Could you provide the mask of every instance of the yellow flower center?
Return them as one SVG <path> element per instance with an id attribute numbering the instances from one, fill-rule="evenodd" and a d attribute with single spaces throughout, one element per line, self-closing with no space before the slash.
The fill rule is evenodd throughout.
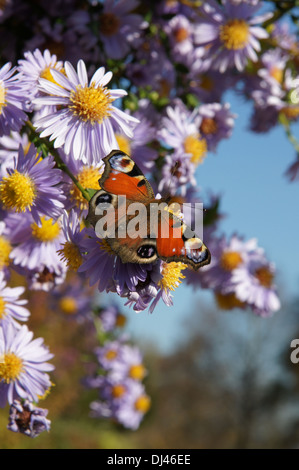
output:
<path id="1" fill-rule="evenodd" d="M 169 263 L 164 263 L 162 271 L 162 279 L 158 283 L 159 287 L 163 288 L 165 290 L 170 289 L 168 290 L 174 291 L 179 285 L 182 281 L 180 280 L 185 278 L 181 271 L 187 268 L 186 264 L 179 262 L 171 262 Z"/>
<path id="2" fill-rule="evenodd" d="M 3 298 L 4 297 L 0 296 L 0 319 L 3 319 L 5 317 L 6 313 L 6 303 Z"/>
<path id="3" fill-rule="evenodd" d="M 100 26 L 100 32 L 105 36 L 111 36 L 115 34 L 119 29 L 120 23 L 119 19 L 112 13 L 108 12 L 109 13 L 104 13 L 100 16 L 99 20 Z"/>
<path id="4" fill-rule="evenodd" d="M 202 134 L 211 135 L 215 134 L 217 132 L 218 128 L 217 122 L 212 118 L 204 117 L 200 126 L 200 130 Z"/>
<path id="5" fill-rule="evenodd" d="M 61 298 L 59 302 L 59 307 L 63 313 L 67 314 L 68 315 L 72 315 L 76 313 L 77 313 L 78 308 L 76 300 L 73 297 L 69 296 L 65 296 Z"/>
<path id="6" fill-rule="evenodd" d="M 119 134 L 116 133 L 115 136 L 120 150 L 124 152 L 128 155 L 132 154 L 131 153 L 131 150 L 130 143 L 129 139 L 123 135 Z"/>
<path id="7" fill-rule="evenodd" d="M 254 275 L 258 280 L 261 285 L 267 288 L 270 288 L 272 284 L 273 278 L 274 277 L 272 272 L 266 267 L 260 267 L 255 271 Z"/>
<path id="8" fill-rule="evenodd" d="M 126 323 L 126 319 L 125 315 L 119 313 L 116 318 L 116 326 L 119 327 L 123 327 Z"/>
<path id="9" fill-rule="evenodd" d="M 230 310 L 234 308 L 240 308 L 244 307 L 244 303 L 238 299 L 234 293 L 224 294 L 217 292 L 216 291 L 215 296 L 219 308 L 223 310 Z"/>
<path id="10" fill-rule="evenodd" d="M 70 98 L 71 104 L 69 106 L 73 113 L 79 117 L 82 121 L 89 122 L 92 124 L 98 123 L 99 124 L 106 118 L 110 116 L 111 109 L 110 105 L 114 100 L 111 98 L 109 90 L 105 87 L 100 86 L 96 87 L 93 83 L 89 86 L 85 86 L 84 88 L 80 85 L 78 85 L 75 91 L 71 90 Z"/>
<path id="11" fill-rule="evenodd" d="M 150 403 L 150 398 L 146 395 L 142 395 L 136 400 L 135 405 L 135 409 L 143 414 L 144 414 L 149 410 L 151 402 Z"/>
<path id="12" fill-rule="evenodd" d="M 124 394 L 126 389 L 125 388 L 123 385 L 119 384 L 113 386 L 111 391 L 114 398 L 119 398 Z"/>
<path id="13" fill-rule="evenodd" d="M 184 148 L 186 153 L 191 154 L 191 159 L 190 159 L 192 163 L 197 164 L 202 163 L 202 162 L 206 155 L 207 149 L 207 143 L 205 139 L 200 137 L 199 135 L 190 135 L 185 138 L 184 144 Z"/>
<path id="14" fill-rule="evenodd" d="M 45 217 L 41 217 L 41 226 L 39 226 L 35 223 L 31 224 L 32 234 L 32 236 L 41 242 L 50 242 L 54 240 L 59 236 L 60 232 L 60 227 L 58 223 L 59 222 L 54 222 L 53 219 L 46 219 Z"/>
<path id="15" fill-rule="evenodd" d="M 6 92 L 5 88 L 1 82 L 0 83 L 0 116 L 2 113 L 3 107 L 7 106 L 6 105 L 6 99 L 5 101 Z"/>
<path id="16" fill-rule="evenodd" d="M 73 243 L 69 241 L 68 241 L 63 244 L 63 248 L 57 251 L 57 252 L 60 256 L 62 260 L 66 262 L 68 268 L 73 269 L 71 270 L 77 271 L 80 266 L 81 266 L 82 262 L 82 256 L 78 247 L 78 246 Z"/>
<path id="17" fill-rule="evenodd" d="M 238 267 L 242 262 L 243 261 L 241 256 L 239 252 L 231 251 L 225 251 L 227 252 L 223 252 L 220 261 L 220 266 L 226 271 L 232 271 Z"/>
<path id="18" fill-rule="evenodd" d="M 270 76 L 276 80 L 277 82 L 282 83 L 283 79 L 283 70 L 277 67 L 273 66 L 270 72 Z"/>
<path id="19" fill-rule="evenodd" d="M 25 212 L 28 207 L 30 211 L 36 197 L 36 189 L 34 183 L 28 175 L 22 174 L 15 170 L 12 174 L 8 176 L 3 178 L 0 184 L 0 197 L 4 206 L 9 209 L 13 209 L 17 212 Z"/>
<path id="20" fill-rule="evenodd" d="M 299 114 L 299 105 L 295 105 L 291 106 L 286 106 L 281 109 L 280 112 L 281 113 L 287 117 L 287 119 L 291 120 L 295 120 L 298 118 Z"/>
<path id="21" fill-rule="evenodd" d="M 105 239 L 103 239 L 97 243 L 100 245 L 100 249 L 101 249 L 111 255 L 115 255 L 115 253 L 110 246 L 107 240 Z"/>
<path id="22" fill-rule="evenodd" d="M 10 242 L 4 237 L 2 236 L 0 236 L 0 270 L 9 265 L 10 260 L 9 256 L 12 249 Z"/>
<path id="23" fill-rule="evenodd" d="M 8 353 L 1 357 L 0 358 L 0 381 L 5 381 L 8 385 L 11 381 L 15 381 L 19 376 L 23 369 L 23 361 L 17 356 L 13 353 Z"/>
<path id="24" fill-rule="evenodd" d="M 249 26 L 244 19 L 231 19 L 224 25 L 220 26 L 220 39 L 223 43 L 226 48 L 230 50 L 236 50 L 243 49 L 247 45 L 249 36 Z"/>
<path id="25" fill-rule="evenodd" d="M 51 69 L 55 69 L 58 70 L 57 68 L 57 64 L 52 65 L 54 66 L 49 66 L 44 69 L 40 74 L 40 77 L 52 82 L 53 83 L 61 87 L 61 85 L 55 81 L 55 80 L 52 75 L 51 70 Z M 65 75 L 64 69 L 63 68 L 59 70 L 59 71 Z"/>
<path id="26" fill-rule="evenodd" d="M 174 33 L 174 38 L 177 43 L 181 42 L 185 40 L 189 37 L 189 33 L 187 29 L 183 28 L 178 28 Z"/>
<path id="27" fill-rule="evenodd" d="M 140 381 L 145 377 L 146 372 L 145 368 L 142 364 L 138 364 L 130 367 L 129 372 L 129 374 L 128 374 L 132 379 Z"/>
<path id="28" fill-rule="evenodd" d="M 102 172 L 97 168 L 92 167 L 84 167 L 76 177 L 78 181 L 84 189 L 94 189 L 99 190 L 100 188 L 98 181 L 101 176 Z M 88 202 L 83 196 L 81 192 L 74 183 L 70 190 L 70 196 L 71 198 L 79 209 L 83 210 L 88 208 Z"/>
<path id="29" fill-rule="evenodd" d="M 105 354 L 105 358 L 109 361 L 110 361 L 114 360 L 117 356 L 117 351 L 110 349 L 112 350 L 108 350 Z"/>

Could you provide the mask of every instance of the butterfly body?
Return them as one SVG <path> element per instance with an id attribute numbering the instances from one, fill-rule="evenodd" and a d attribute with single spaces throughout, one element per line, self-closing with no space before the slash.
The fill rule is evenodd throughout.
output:
<path id="1" fill-rule="evenodd" d="M 156 199 L 152 187 L 136 164 L 128 155 L 118 150 L 114 150 L 104 158 L 105 168 L 102 176 L 99 180 L 100 189 L 92 198 L 89 204 L 89 211 L 87 219 L 98 234 L 98 227 L 104 222 L 103 213 L 106 209 L 105 221 L 106 227 L 105 238 L 110 247 L 121 259 L 123 263 L 135 263 L 144 264 L 151 263 L 159 258 L 167 262 L 179 261 L 196 270 L 210 262 L 210 251 L 197 236 L 190 237 L 186 236 L 188 228 L 180 218 L 173 213 L 169 198 Z"/>

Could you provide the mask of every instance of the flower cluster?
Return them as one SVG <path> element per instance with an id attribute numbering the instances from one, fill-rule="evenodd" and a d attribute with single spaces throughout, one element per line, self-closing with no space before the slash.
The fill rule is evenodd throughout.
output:
<path id="1" fill-rule="evenodd" d="M 104 238 L 100 239 L 87 221 L 89 201 L 99 188 L 99 181 L 105 169 L 103 159 L 110 151 L 118 149 L 130 155 L 149 181 L 157 198 L 164 194 L 182 203 L 204 202 L 203 192 L 199 193 L 196 176 L 211 154 L 220 152 L 222 140 L 232 138 L 237 115 L 231 111 L 226 92 L 233 89 L 253 104 L 250 127 L 253 132 L 266 132 L 276 125 L 282 125 L 299 156 L 299 143 L 292 133 L 292 126 L 299 119 L 299 53 L 297 37 L 286 23 L 275 21 L 293 8 L 283 1 L 277 10 L 259 0 L 164 1 L 153 3 L 134 0 L 97 0 L 81 2 L 54 0 L 50 4 L 12 0 L 0 8 L 0 45 L 2 61 L 0 67 L 0 402 L 12 405 L 10 429 L 34 436 L 41 430 L 50 428 L 46 413 L 35 407 L 35 403 L 51 386 L 48 373 L 53 368 L 48 362 L 52 357 L 41 339 L 32 341 L 32 334 L 24 324 L 30 315 L 23 297 L 24 288 L 10 285 L 13 273 L 23 276 L 27 289 L 48 292 L 54 309 L 79 322 L 93 322 L 93 297 L 89 294 L 93 285 L 100 292 L 111 292 L 120 297 L 138 313 L 147 309 L 151 312 L 161 303 L 172 306 L 172 293 L 184 279 L 193 286 L 212 290 L 221 308 L 247 307 L 260 316 L 268 316 L 279 309 L 280 304 L 274 281 L 275 269 L 255 240 L 244 241 L 240 236 L 219 236 L 219 201 L 212 201 L 204 214 L 204 241 L 211 253 L 212 264 L 192 273 L 183 262 L 124 263 Z M 103 345 L 96 352 L 101 373 L 96 380 L 102 400 L 93 404 L 93 414 L 110 417 L 127 427 L 136 428 L 150 403 L 139 377 L 130 375 L 130 367 L 143 365 L 139 351 L 123 341 L 116 339 Z M 102 311 L 102 328 L 108 335 L 118 326 L 115 308 Z M 299 162 L 298 157 L 286 172 L 292 181 L 298 179 Z M 106 353 L 117 348 L 117 354 L 107 363 Z"/>
<path id="2" fill-rule="evenodd" d="M 265 317 L 269 316 L 280 308 L 280 301 L 277 293 L 277 289 L 274 283 L 275 269 L 274 265 L 268 261 L 264 254 L 264 250 L 257 246 L 257 240 L 253 239 L 246 241 L 234 234 L 228 241 L 225 237 L 211 237 L 210 242 L 212 257 L 212 261 L 210 265 L 204 268 L 198 277 L 202 287 L 212 289 L 218 304 L 221 309 L 244 308 L 250 307 L 255 314 Z M 194 285 L 198 285 L 198 280 L 195 273 L 187 274 L 187 281 Z"/>
<path id="3" fill-rule="evenodd" d="M 101 346 L 96 348 L 94 352 L 97 360 L 97 369 L 94 375 L 86 378 L 86 385 L 97 390 L 99 395 L 99 400 L 91 402 L 91 416 L 99 418 L 111 418 L 125 427 L 134 430 L 138 428 L 144 416 L 150 408 L 150 397 L 145 393 L 145 388 L 142 382 L 147 373 L 143 362 L 143 358 L 139 348 L 129 343 L 128 339 L 117 332 L 124 325 L 125 317 L 121 314 L 116 306 L 112 306 L 103 309 L 100 314 L 101 328 L 106 334 Z"/>

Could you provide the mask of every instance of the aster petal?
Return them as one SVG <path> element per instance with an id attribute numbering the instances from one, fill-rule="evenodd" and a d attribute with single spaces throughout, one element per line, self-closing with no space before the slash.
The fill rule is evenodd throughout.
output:
<path id="1" fill-rule="evenodd" d="M 104 67 L 100 67 L 100 68 L 96 70 L 96 71 L 93 75 L 90 81 L 91 85 L 93 83 L 95 83 L 96 86 L 98 86 L 100 81 L 101 81 L 105 73 L 105 69 Z"/>
<path id="2" fill-rule="evenodd" d="M 70 82 L 75 84 L 75 87 L 77 87 L 80 83 L 76 72 L 74 68 L 70 62 L 66 61 L 64 65 L 65 70 L 66 74 L 70 81 Z"/>
<path id="3" fill-rule="evenodd" d="M 83 60 L 79 60 L 77 66 L 77 71 L 79 80 L 82 87 L 84 87 L 86 86 L 88 82 L 88 78 L 85 64 Z"/>
<path id="4" fill-rule="evenodd" d="M 102 78 L 102 79 L 98 81 L 98 85 L 105 86 L 106 86 L 108 82 L 109 83 L 112 78 L 113 74 L 110 70 L 109 72 L 105 73 L 105 74 Z"/>

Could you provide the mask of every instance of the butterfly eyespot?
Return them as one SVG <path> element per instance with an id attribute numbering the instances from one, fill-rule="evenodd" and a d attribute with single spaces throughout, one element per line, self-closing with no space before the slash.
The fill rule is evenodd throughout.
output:
<path id="1" fill-rule="evenodd" d="M 96 206 L 100 204 L 107 203 L 111 203 L 112 199 L 112 195 L 111 195 L 107 193 L 106 194 L 102 194 L 97 197 L 95 203 Z"/>
<path id="2" fill-rule="evenodd" d="M 141 258 L 149 259 L 156 255 L 156 249 L 153 245 L 149 244 L 148 245 L 144 245 L 138 248 L 137 253 L 137 255 Z"/>

